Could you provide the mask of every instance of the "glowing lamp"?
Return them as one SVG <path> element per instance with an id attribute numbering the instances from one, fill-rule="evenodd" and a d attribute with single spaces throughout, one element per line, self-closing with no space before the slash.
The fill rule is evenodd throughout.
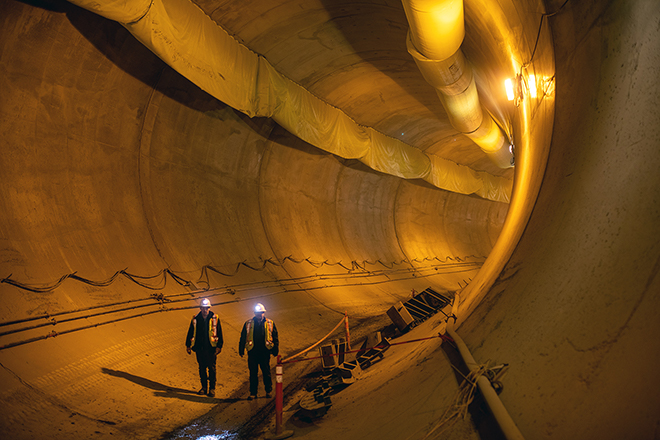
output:
<path id="1" fill-rule="evenodd" d="M 514 95 L 513 84 L 511 79 L 506 79 L 504 85 L 505 83 L 505 86 L 507 97 L 509 101 L 513 101 L 514 99 Z"/>
<path id="2" fill-rule="evenodd" d="M 528 78 L 528 84 L 530 96 L 535 99 L 537 95 L 537 89 L 535 75 L 529 75 Z"/>

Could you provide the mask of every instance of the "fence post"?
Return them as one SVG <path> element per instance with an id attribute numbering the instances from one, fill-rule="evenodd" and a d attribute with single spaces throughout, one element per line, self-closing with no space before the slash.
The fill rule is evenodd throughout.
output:
<path id="1" fill-rule="evenodd" d="M 350 339 L 349 325 L 347 312 L 345 310 L 345 329 L 347 345 L 347 350 L 349 351 L 351 350 Z"/>
<path id="2" fill-rule="evenodd" d="M 282 427 L 283 399 L 283 367 L 281 357 L 280 355 L 277 356 L 276 375 L 276 383 L 275 387 L 276 395 L 276 430 L 274 435 L 268 435 L 266 439 L 284 439 L 292 436 L 294 432 L 290 430 L 284 431 Z"/>

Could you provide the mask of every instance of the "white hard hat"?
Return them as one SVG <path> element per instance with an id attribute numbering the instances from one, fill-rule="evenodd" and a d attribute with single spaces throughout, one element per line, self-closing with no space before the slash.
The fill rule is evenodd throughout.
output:
<path id="1" fill-rule="evenodd" d="M 262 303 L 257 303 L 254 309 L 255 313 L 259 313 L 266 312 L 266 310 Z"/>
<path id="2" fill-rule="evenodd" d="M 205 298 L 201 301 L 200 307 L 211 307 L 211 303 L 209 299 Z"/>

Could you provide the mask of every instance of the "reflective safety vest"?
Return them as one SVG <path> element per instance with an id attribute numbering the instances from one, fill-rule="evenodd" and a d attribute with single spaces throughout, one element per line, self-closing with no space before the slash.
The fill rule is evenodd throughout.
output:
<path id="1" fill-rule="evenodd" d="M 264 325 L 265 335 L 265 345 L 268 350 L 271 350 L 274 346 L 272 334 L 274 326 L 274 322 L 270 319 L 266 318 Z M 254 321 L 255 320 L 251 319 L 246 322 L 247 338 L 246 344 L 246 348 L 249 352 L 254 346 L 254 337 L 253 333 Z"/>
<path id="2" fill-rule="evenodd" d="M 217 334 L 218 318 L 216 315 L 213 315 L 209 321 L 209 340 L 212 347 L 216 348 L 219 339 Z M 196 328 L 196 324 L 197 320 L 195 319 L 197 315 L 194 315 L 192 319 L 193 330 L 193 334 L 191 342 L 191 346 L 195 346 Z"/>

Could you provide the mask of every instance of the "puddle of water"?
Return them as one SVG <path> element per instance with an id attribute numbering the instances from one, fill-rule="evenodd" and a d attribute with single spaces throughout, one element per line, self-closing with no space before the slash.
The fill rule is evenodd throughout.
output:
<path id="1" fill-rule="evenodd" d="M 228 431 L 224 431 L 223 433 L 211 435 L 205 435 L 201 437 L 199 437 L 195 440 L 232 440 L 236 439 L 236 434 Z"/>
<path id="2" fill-rule="evenodd" d="M 193 423 L 177 431 L 170 437 L 167 439 L 176 440 L 240 440 L 239 434 L 235 431 L 225 430 L 215 431 L 207 424 Z M 209 433 L 210 430 L 213 433 Z"/>

